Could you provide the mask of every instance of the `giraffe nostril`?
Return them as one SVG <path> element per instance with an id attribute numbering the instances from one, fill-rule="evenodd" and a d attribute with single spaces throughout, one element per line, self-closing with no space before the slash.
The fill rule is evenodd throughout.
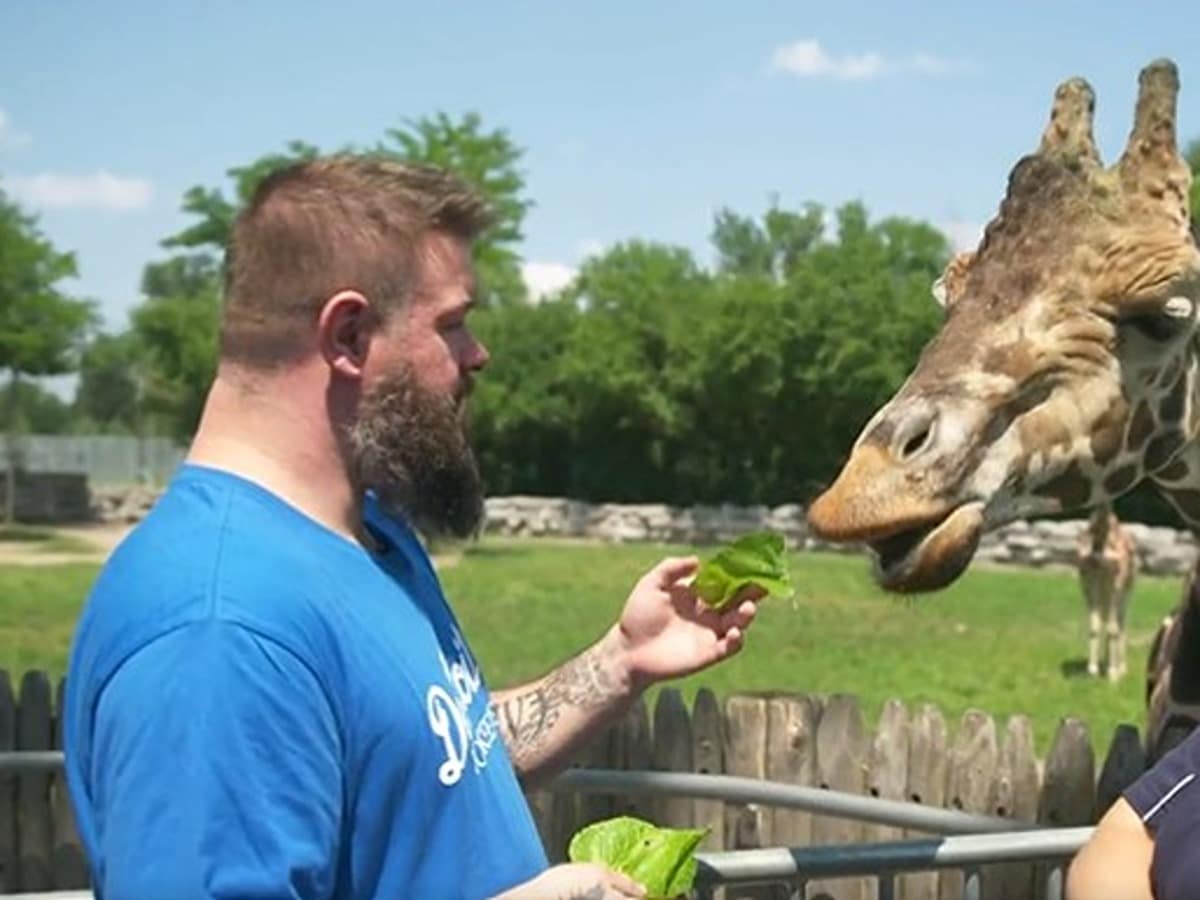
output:
<path id="1" fill-rule="evenodd" d="M 901 453 L 902 458 L 907 458 L 912 456 L 919 452 L 927 444 L 932 433 L 931 429 L 927 428 L 909 439 L 904 446 Z"/>
<path id="2" fill-rule="evenodd" d="M 922 411 L 914 414 L 904 421 L 897 433 L 893 446 L 893 452 L 900 461 L 907 461 L 926 450 L 933 442 L 936 413 Z"/>

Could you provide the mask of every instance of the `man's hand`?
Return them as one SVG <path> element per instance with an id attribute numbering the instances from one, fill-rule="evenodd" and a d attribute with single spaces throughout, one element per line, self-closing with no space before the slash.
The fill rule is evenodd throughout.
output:
<path id="1" fill-rule="evenodd" d="M 634 690 L 641 690 L 658 681 L 684 676 L 702 670 L 737 653 L 742 647 L 746 630 L 753 621 L 764 592 L 758 587 L 746 587 L 725 611 L 719 613 L 702 602 L 691 586 L 691 580 L 700 565 L 696 557 L 664 558 L 638 581 L 627 600 L 618 622 L 602 641 L 602 647 L 619 663 Z"/>
<path id="2" fill-rule="evenodd" d="M 575 863 L 555 866 L 547 870 L 537 877 L 498 896 L 493 900 L 625 900 L 645 897 L 645 891 L 638 883 L 624 875 L 592 863 Z"/>

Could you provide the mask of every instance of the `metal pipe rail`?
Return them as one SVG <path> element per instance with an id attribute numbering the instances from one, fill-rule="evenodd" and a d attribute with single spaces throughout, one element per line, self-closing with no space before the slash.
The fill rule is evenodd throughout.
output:
<path id="1" fill-rule="evenodd" d="M 62 751 L 2 751 L 0 755 L 0 774 L 17 774 L 39 772 L 55 772 L 63 768 L 64 760 Z"/>
<path id="2" fill-rule="evenodd" d="M 965 869 L 964 899 L 976 898 L 980 889 L 979 866 L 987 864 L 1037 861 L 1064 862 L 1074 855 L 1092 835 L 1092 826 L 929 838 L 908 841 L 745 850 L 698 854 L 697 891 L 699 898 L 710 897 L 713 887 L 762 883 L 789 884 L 802 898 L 804 882 L 820 879 L 870 875 L 879 877 L 881 899 L 894 896 L 894 876 L 900 873 L 952 868 Z M 1061 897 L 1062 871 L 1058 866 L 1048 872 L 1047 897 Z"/>
<path id="3" fill-rule="evenodd" d="M 803 810 L 818 814 L 910 829 L 935 834 L 977 834 L 1034 830 L 1038 826 L 1013 820 L 837 791 L 727 775 L 593 769 L 572 769 L 562 774 L 546 786 L 551 790 L 562 792 L 683 796 Z"/>

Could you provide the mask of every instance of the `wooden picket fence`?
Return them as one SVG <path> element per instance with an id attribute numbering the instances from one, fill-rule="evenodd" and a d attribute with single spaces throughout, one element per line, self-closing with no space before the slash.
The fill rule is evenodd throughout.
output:
<path id="1" fill-rule="evenodd" d="M 86 888 L 89 882 L 85 858 L 77 834 L 62 772 L 24 772 L 17 774 L 0 774 L 0 892 L 9 893 Z M 15 694 L 8 672 L 0 669 L 0 753 L 15 750 L 41 751 L 62 748 L 61 720 L 56 711 L 61 708 L 64 680 L 55 685 L 44 671 L 26 671 Z"/>
<path id="2" fill-rule="evenodd" d="M 1096 756 L 1085 724 L 1064 718 L 1044 761 L 1035 756 L 1029 719 L 1015 715 L 1000 727 L 984 712 L 968 711 L 952 732 L 940 710 L 929 704 L 910 710 L 897 700 L 886 703 L 875 729 L 869 729 L 857 698 L 851 695 L 735 694 L 720 702 L 710 690 L 699 691 L 690 709 L 677 689 L 660 690 L 652 707 L 643 701 L 588 746 L 576 764 L 586 767 L 730 774 L 917 802 L 1056 826 L 1089 825 L 1145 767 L 1137 728 L 1122 724 L 1113 735 L 1097 777 Z M 702 850 L 886 841 L 910 836 L 894 828 L 786 810 L 676 797 L 582 795 L 533 789 L 527 796 L 551 860 L 563 860 L 570 836 L 584 824 L 618 814 L 636 815 L 664 825 L 710 828 Z M 0 774 L 0 894 L 87 888 L 88 875 L 61 772 Z M 61 749 L 61 704 L 64 681 L 54 684 L 44 671 L 25 672 L 15 692 L 8 673 L 0 669 L 0 751 Z M 984 868 L 984 897 L 1036 897 L 1044 876 L 1034 865 L 1013 865 Z M 962 874 L 947 872 L 908 875 L 898 880 L 898 898 L 961 897 Z M 858 900 L 876 896 L 870 879 L 841 879 L 809 885 L 808 896 Z M 727 891 L 727 900 L 787 896 L 767 889 Z"/>
<path id="3" fill-rule="evenodd" d="M 851 695 L 811 696 L 785 693 L 728 695 L 723 704 L 708 690 L 699 691 L 690 710 L 677 689 L 661 690 L 651 710 L 642 702 L 589 747 L 575 764 L 584 767 L 730 774 L 932 805 L 1054 827 L 1090 825 L 1144 769 L 1144 754 L 1136 727 L 1122 724 L 1113 734 L 1097 776 L 1096 756 L 1086 724 L 1074 718 L 1063 718 L 1045 760 L 1036 758 L 1029 718 L 1018 714 L 999 726 L 988 714 L 970 709 L 952 729 L 936 706 L 926 704 L 910 710 L 896 699 L 885 704 L 875 729 L 869 728 L 857 698 Z M 712 851 L 765 847 L 876 842 L 926 836 L 894 828 L 785 809 L 771 809 L 675 797 L 572 796 L 538 789 L 529 793 L 530 804 L 552 861 L 563 860 L 571 834 L 588 823 L 615 815 L 636 815 L 661 825 L 710 828 L 701 850 Z M 1046 871 L 1043 864 L 1007 864 L 982 868 L 984 898 L 1036 898 L 1044 888 Z M 897 879 L 896 897 L 926 900 L 963 896 L 962 872 L 916 873 Z M 864 900 L 877 896 L 873 878 L 810 882 L 807 897 Z M 788 898 L 786 891 L 766 888 L 727 890 L 726 898 Z"/>

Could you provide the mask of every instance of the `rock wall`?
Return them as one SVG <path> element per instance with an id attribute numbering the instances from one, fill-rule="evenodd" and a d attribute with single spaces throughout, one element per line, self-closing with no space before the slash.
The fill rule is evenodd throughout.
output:
<path id="1" fill-rule="evenodd" d="M 828 545 L 809 534 L 801 506 L 792 504 L 775 507 L 704 506 L 676 507 L 659 504 L 591 504 L 568 499 L 525 496 L 491 497 L 486 501 L 485 533 L 506 536 L 581 538 L 615 542 L 662 542 L 700 547 L 732 539 L 750 530 L 769 529 L 782 533 L 792 548 L 857 553 L 861 548 Z M 1087 522 L 1081 520 L 1016 522 L 984 537 L 976 558 L 982 561 L 1026 566 L 1075 565 L 1075 541 Z M 1137 543 L 1141 572 L 1166 575 L 1185 575 L 1197 558 L 1197 543 L 1190 533 L 1181 530 L 1130 523 L 1126 525 Z M 92 492 L 92 515 L 103 521 L 135 522 L 142 517 L 156 499 L 156 493 L 147 487 Z"/>
<path id="2" fill-rule="evenodd" d="M 489 533 L 510 536 L 593 538 L 613 542 L 655 542 L 702 545 L 728 540 L 750 530 L 771 529 L 783 534 L 791 547 L 839 552 L 861 552 L 861 548 L 829 545 L 812 536 L 807 529 L 802 506 L 794 505 L 771 507 L 702 506 L 683 508 L 654 504 L 590 504 L 566 499 L 516 496 L 491 498 L 487 501 L 485 530 Z M 1087 520 L 1017 522 L 984 536 L 976 558 L 984 561 L 1029 566 L 1074 565 L 1076 541 Z M 1137 544 L 1141 571 L 1167 575 L 1183 575 L 1192 567 L 1197 555 L 1197 543 L 1189 532 L 1132 523 L 1127 525 Z"/>

